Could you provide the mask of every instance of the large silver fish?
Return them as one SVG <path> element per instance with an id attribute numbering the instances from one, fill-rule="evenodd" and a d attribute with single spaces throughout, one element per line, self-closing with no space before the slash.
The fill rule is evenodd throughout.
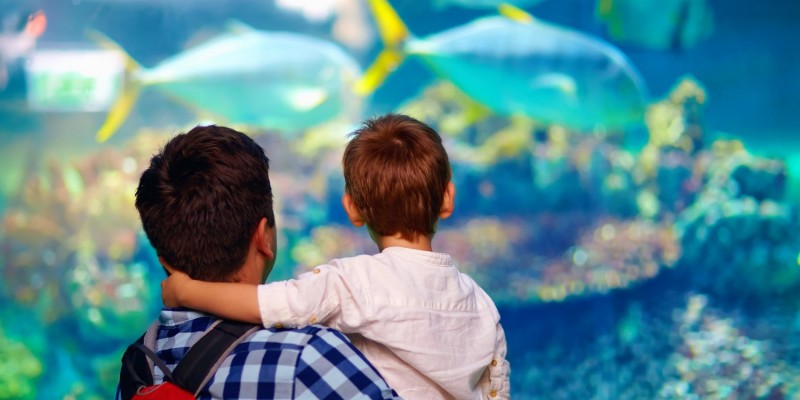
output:
<path id="1" fill-rule="evenodd" d="M 442 77 L 451 81 L 465 93 L 494 112 L 505 115 L 523 115 L 545 124 L 557 124 L 581 130 L 590 130 L 595 128 L 620 129 L 642 121 L 645 104 L 646 88 L 638 72 L 620 50 L 601 40 L 570 29 L 535 19 L 523 11 L 508 5 L 501 6 L 502 16 L 485 17 L 425 38 L 414 38 L 386 0 L 369 0 L 386 47 L 358 86 L 365 94 L 379 86 L 387 74 L 399 65 L 405 55 L 418 56 Z"/>
<path id="2" fill-rule="evenodd" d="M 189 107 L 219 118 L 226 123 L 238 123 L 270 128 L 292 133 L 314 126 L 341 116 L 356 120 L 359 116 L 362 99 L 354 93 L 355 84 L 362 74 L 360 68 L 354 59 L 334 43 L 295 33 L 259 31 L 236 23 L 231 32 L 216 37 L 198 46 L 170 58 L 150 69 L 143 69 L 129 57 L 126 89 L 113 107 L 106 121 L 97 134 L 97 141 L 102 142 L 108 139 L 124 121 L 134 103 L 140 88 L 151 87 L 170 95 Z M 110 47 L 118 47 L 94 31 L 94 38 Z"/>

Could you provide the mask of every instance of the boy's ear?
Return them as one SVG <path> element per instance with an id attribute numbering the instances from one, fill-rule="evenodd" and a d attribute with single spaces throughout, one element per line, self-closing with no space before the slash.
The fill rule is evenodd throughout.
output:
<path id="1" fill-rule="evenodd" d="M 356 206 L 352 198 L 349 194 L 345 193 L 342 198 L 342 204 L 348 217 L 350 221 L 355 227 L 359 227 L 364 226 L 365 222 L 360 212 Z"/>
<path id="2" fill-rule="evenodd" d="M 273 259 L 275 256 L 275 249 L 272 248 L 274 242 L 273 237 L 275 234 L 275 230 L 270 228 L 266 218 L 262 218 L 260 221 L 253 238 L 257 250 L 265 255 L 269 259 Z"/>
<path id="3" fill-rule="evenodd" d="M 451 216 L 454 210 L 455 186 L 453 182 L 449 182 L 446 187 L 444 193 L 442 205 L 439 216 L 440 219 L 445 219 Z"/>

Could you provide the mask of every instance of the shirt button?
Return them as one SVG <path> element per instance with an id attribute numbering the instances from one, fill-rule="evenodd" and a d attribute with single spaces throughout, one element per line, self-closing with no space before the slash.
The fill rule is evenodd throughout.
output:
<path id="1" fill-rule="evenodd" d="M 318 274 L 322 271 L 319 268 L 315 268 L 313 271 L 314 274 Z"/>
<path id="2" fill-rule="evenodd" d="M 318 321 L 317 320 L 316 316 L 311 316 L 311 318 L 309 320 L 309 324 L 314 324 Z"/>
<path id="3" fill-rule="evenodd" d="M 497 366 L 497 360 L 492 360 L 491 362 L 491 366 Z"/>
<path id="4" fill-rule="evenodd" d="M 278 322 L 273 325 L 273 327 L 277 329 L 281 329 L 283 328 L 283 324 Z"/>
<path id="5" fill-rule="evenodd" d="M 493 398 L 497 396 L 497 392 L 494 390 L 493 390 L 489 392 L 489 396 Z"/>

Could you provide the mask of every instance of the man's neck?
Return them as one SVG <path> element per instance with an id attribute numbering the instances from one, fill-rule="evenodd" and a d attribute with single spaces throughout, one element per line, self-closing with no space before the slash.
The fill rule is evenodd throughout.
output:
<path id="1" fill-rule="evenodd" d="M 259 284 L 264 283 L 265 276 L 269 274 L 269 270 L 265 268 L 265 260 L 255 249 L 251 248 L 245 261 L 245 262 L 241 267 L 235 277 L 234 282 L 253 284 Z"/>

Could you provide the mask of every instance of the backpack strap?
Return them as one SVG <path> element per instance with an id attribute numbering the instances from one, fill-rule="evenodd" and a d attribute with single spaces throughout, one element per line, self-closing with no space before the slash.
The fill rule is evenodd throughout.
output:
<path id="1" fill-rule="evenodd" d="M 201 339 L 193 345 L 172 372 L 154 351 L 158 322 L 154 322 L 146 333 L 128 347 L 123 355 L 119 386 L 120 398 L 124 400 L 132 399 L 140 388 L 153 385 L 153 366 L 158 367 L 164 375 L 164 380 L 172 382 L 181 388 L 192 393 L 196 397 L 233 348 L 240 343 L 253 332 L 259 329 L 261 325 L 255 325 L 237 322 L 221 320 L 214 323 Z"/>
<path id="2" fill-rule="evenodd" d="M 153 384 L 153 370 L 154 362 L 165 374 L 165 376 L 169 376 L 169 370 L 160 358 L 156 356 L 152 349 L 155 348 L 155 341 L 158 325 L 158 321 L 154 321 L 144 334 L 127 348 L 123 355 L 119 383 L 120 398 L 124 400 L 131 399 L 136 393 L 139 388 L 143 386 L 149 386 Z"/>
<path id="3" fill-rule="evenodd" d="M 178 386 L 191 393 L 196 397 L 232 350 L 253 332 L 257 330 L 262 326 L 233 321 L 223 320 L 210 329 L 198 342 L 193 345 L 172 372 L 172 381 Z"/>

